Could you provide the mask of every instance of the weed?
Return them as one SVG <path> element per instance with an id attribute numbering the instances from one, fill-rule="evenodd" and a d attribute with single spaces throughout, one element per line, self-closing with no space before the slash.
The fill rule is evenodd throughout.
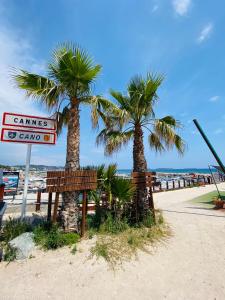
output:
<path id="1" fill-rule="evenodd" d="M 107 261 L 111 260 L 110 259 L 108 250 L 108 246 L 107 243 L 101 242 L 96 242 L 96 244 L 91 250 L 92 255 L 96 255 L 97 259 L 98 257 L 102 257 Z"/>
<path id="2" fill-rule="evenodd" d="M 97 208 L 95 214 L 93 215 L 88 215 L 87 218 L 87 225 L 89 229 L 93 229 L 98 230 L 101 224 L 105 221 L 106 217 L 106 211 L 100 208 Z"/>
<path id="3" fill-rule="evenodd" d="M 113 269 L 119 264 L 123 263 L 123 261 L 129 260 L 133 257 L 137 256 L 139 250 L 143 251 L 148 252 L 152 249 L 148 247 L 159 241 L 163 240 L 170 235 L 170 231 L 168 226 L 164 222 L 161 213 L 157 211 L 156 214 L 156 221 L 153 225 L 152 217 L 148 219 L 145 227 L 143 224 L 139 224 L 135 227 L 126 225 L 126 229 L 122 231 L 116 232 L 113 230 L 114 235 L 108 233 L 112 233 L 111 226 L 109 231 L 100 231 L 97 235 L 97 241 L 95 245 L 91 250 L 91 254 L 99 257 L 103 257 L 109 264 Z"/>
<path id="4" fill-rule="evenodd" d="M 30 224 L 24 221 L 19 220 L 21 219 L 16 219 L 8 218 L 10 219 L 6 221 L 3 228 L 3 232 L 1 238 L 5 243 L 7 243 L 11 240 L 23 233 L 26 232 L 28 232 L 32 230 L 32 228 Z"/>
<path id="5" fill-rule="evenodd" d="M 116 234 L 122 232 L 127 229 L 129 227 L 126 219 L 118 220 L 120 219 L 114 219 L 110 213 L 108 213 L 105 221 L 100 227 L 99 231 L 103 233 L 109 233 Z"/>
<path id="6" fill-rule="evenodd" d="M 16 249 L 11 247 L 9 244 L 6 244 L 4 248 L 4 254 L 3 258 L 5 262 L 6 261 L 10 262 L 16 259 Z"/>
<path id="7" fill-rule="evenodd" d="M 143 220 L 142 223 L 145 227 L 150 228 L 155 225 L 155 220 L 154 216 L 152 212 L 149 212 Z"/>
<path id="8" fill-rule="evenodd" d="M 91 229 L 88 230 L 87 235 L 88 233 L 88 238 L 91 239 L 92 239 L 95 234 L 96 234 L 96 230 L 95 230 L 91 228 Z"/>
<path id="9" fill-rule="evenodd" d="M 77 248 L 76 244 L 75 244 L 72 249 L 71 252 L 74 256 L 75 255 L 77 251 Z"/>
<path id="10" fill-rule="evenodd" d="M 164 223 L 164 218 L 161 212 L 160 211 L 157 217 L 157 222 L 160 226 L 161 225 Z"/>
<path id="11" fill-rule="evenodd" d="M 57 225 L 48 224 L 44 223 L 44 224 L 37 226 L 34 230 L 34 239 L 35 243 L 45 250 L 54 249 L 68 245 L 72 245 L 76 243 L 79 239 L 79 235 L 74 233 L 65 233 L 61 232 Z"/>
<path id="12" fill-rule="evenodd" d="M 62 234 L 63 240 L 64 245 L 68 245 L 69 246 L 74 244 L 78 242 L 80 238 L 81 237 L 77 234 L 73 233 L 61 233 L 60 231 L 61 236 Z"/>
<path id="13" fill-rule="evenodd" d="M 135 242 L 134 236 L 130 235 L 129 235 L 127 240 L 128 244 L 132 246 L 133 244 L 134 246 Z"/>

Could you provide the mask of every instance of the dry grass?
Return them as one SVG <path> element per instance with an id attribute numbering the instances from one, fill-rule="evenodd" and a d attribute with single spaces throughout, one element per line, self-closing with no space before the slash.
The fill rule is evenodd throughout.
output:
<path id="1" fill-rule="evenodd" d="M 104 258 L 113 269 L 118 266 L 125 262 L 137 257 L 139 251 L 144 251 L 148 253 L 152 251 L 154 246 L 159 242 L 166 241 L 164 240 L 172 234 L 168 225 L 164 223 L 161 213 L 158 213 L 156 225 L 152 226 L 149 228 L 145 227 L 131 228 L 117 234 L 97 234 L 97 240 L 95 246 L 91 248 L 91 252 L 92 256 L 100 257 Z"/>

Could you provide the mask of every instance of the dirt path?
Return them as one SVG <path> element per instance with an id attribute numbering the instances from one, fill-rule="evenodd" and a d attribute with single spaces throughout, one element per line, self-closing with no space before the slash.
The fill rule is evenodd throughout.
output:
<path id="1" fill-rule="evenodd" d="M 202 187 L 163 193 L 155 195 L 156 206 L 163 209 L 165 218 L 172 228 L 173 235 L 166 243 L 158 245 L 151 255 L 141 252 L 137 260 L 124 264 L 123 268 L 115 273 L 111 271 L 103 260 L 87 260 L 88 251 L 84 251 L 93 241 L 84 242 L 81 246 L 82 252 L 78 252 L 74 257 L 67 249 L 42 254 L 38 252 L 35 258 L 22 262 L 12 263 L 8 265 L 0 264 L 0 280 L 1 284 L 0 299 L 80 299 L 124 299 L 146 299 L 198 300 L 225 299 L 225 213 L 208 209 L 203 207 L 198 207 L 187 200 L 208 192 L 214 190 L 213 186 Z M 220 189 L 225 191 L 225 184 L 221 184 Z"/>

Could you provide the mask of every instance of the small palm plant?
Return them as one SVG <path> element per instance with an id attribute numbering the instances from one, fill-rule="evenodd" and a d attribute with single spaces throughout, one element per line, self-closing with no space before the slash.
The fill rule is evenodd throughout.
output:
<path id="1" fill-rule="evenodd" d="M 74 171 L 80 169 L 80 123 L 79 118 L 81 105 L 90 105 L 92 109 L 91 115 L 94 128 L 98 125 L 98 120 L 99 108 L 109 106 L 109 102 L 101 97 L 92 95 L 92 86 L 101 71 L 101 66 L 94 63 L 89 54 L 73 44 L 61 44 L 52 54 L 52 59 L 47 66 L 46 72 L 46 76 L 31 73 L 27 71 L 23 70 L 16 71 L 13 77 L 17 86 L 21 89 L 25 90 L 28 96 L 38 101 L 46 106 L 54 115 L 57 121 L 57 129 L 59 134 L 65 124 L 68 128 L 67 135 L 67 148 L 65 169 L 70 171 Z M 78 231 L 78 216 L 79 212 L 78 201 L 78 194 L 75 192 L 65 192 L 63 199 L 62 216 L 64 227 L 67 231 Z"/>
<path id="2" fill-rule="evenodd" d="M 112 187 L 112 194 L 115 200 L 115 211 L 116 215 L 119 219 L 121 218 L 121 214 L 125 212 L 128 205 L 131 204 L 134 195 L 135 189 L 135 188 L 132 184 L 131 180 L 118 177 L 116 177 L 113 182 Z"/>
<path id="3" fill-rule="evenodd" d="M 166 116 L 162 118 L 158 118 L 155 116 L 154 107 L 158 100 L 157 90 L 161 85 L 163 78 L 161 75 L 155 75 L 147 74 L 147 77 L 137 76 L 132 78 L 128 86 L 126 95 L 117 91 L 111 90 L 111 95 L 116 101 L 111 110 L 108 106 L 101 114 L 105 127 L 99 134 L 97 138 L 97 144 L 103 143 L 105 146 L 105 153 L 109 155 L 116 151 L 120 150 L 122 146 L 127 145 L 129 141 L 133 140 L 133 172 L 146 172 L 148 168 L 144 153 L 144 132 L 148 133 L 148 141 L 151 148 L 158 152 L 162 152 L 175 147 L 179 153 L 184 153 L 184 143 L 182 139 L 177 133 L 177 129 L 181 128 L 181 123 L 171 116 Z"/>
<path id="4" fill-rule="evenodd" d="M 116 164 L 110 164 L 105 170 L 104 172 L 103 181 L 104 188 L 107 194 L 108 198 L 109 205 L 113 204 L 112 203 L 112 186 L 115 179 L 116 174 L 117 170 L 117 168 Z"/>

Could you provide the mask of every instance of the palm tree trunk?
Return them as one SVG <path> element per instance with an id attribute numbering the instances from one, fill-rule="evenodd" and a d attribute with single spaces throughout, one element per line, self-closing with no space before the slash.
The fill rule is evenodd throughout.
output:
<path id="1" fill-rule="evenodd" d="M 80 134 L 79 111 L 79 103 L 75 97 L 71 101 L 71 108 L 69 114 L 68 128 L 67 137 L 67 150 L 65 170 L 69 171 L 77 171 L 80 167 Z M 79 192 L 65 192 L 63 195 L 62 219 L 64 230 L 68 232 L 73 231 L 79 232 Z"/>
<path id="2" fill-rule="evenodd" d="M 143 134 L 143 131 L 140 124 L 138 123 L 136 124 L 135 125 L 134 135 L 133 154 L 133 171 L 136 172 L 146 172 L 147 170 L 147 165 L 146 160 L 144 154 Z"/>
<path id="3" fill-rule="evenodd" d="M 147 170 L 147 164 L 144 153 L 143 132 L 142 128 L 140 124 L 135 124 L 134 134 L 133 155 L 133 171 L 136 172 L 146 172 Z M 148 200 L 149 193 L 148 189 L 142 185 L 139 186 L 137 185 L 135 200 L 136 201 L 135 210 L 138 210 L 135 212 L 136 218 L 136 222 L 141 221 L 147 213 L 149 209 L 149 198 Z"/>

